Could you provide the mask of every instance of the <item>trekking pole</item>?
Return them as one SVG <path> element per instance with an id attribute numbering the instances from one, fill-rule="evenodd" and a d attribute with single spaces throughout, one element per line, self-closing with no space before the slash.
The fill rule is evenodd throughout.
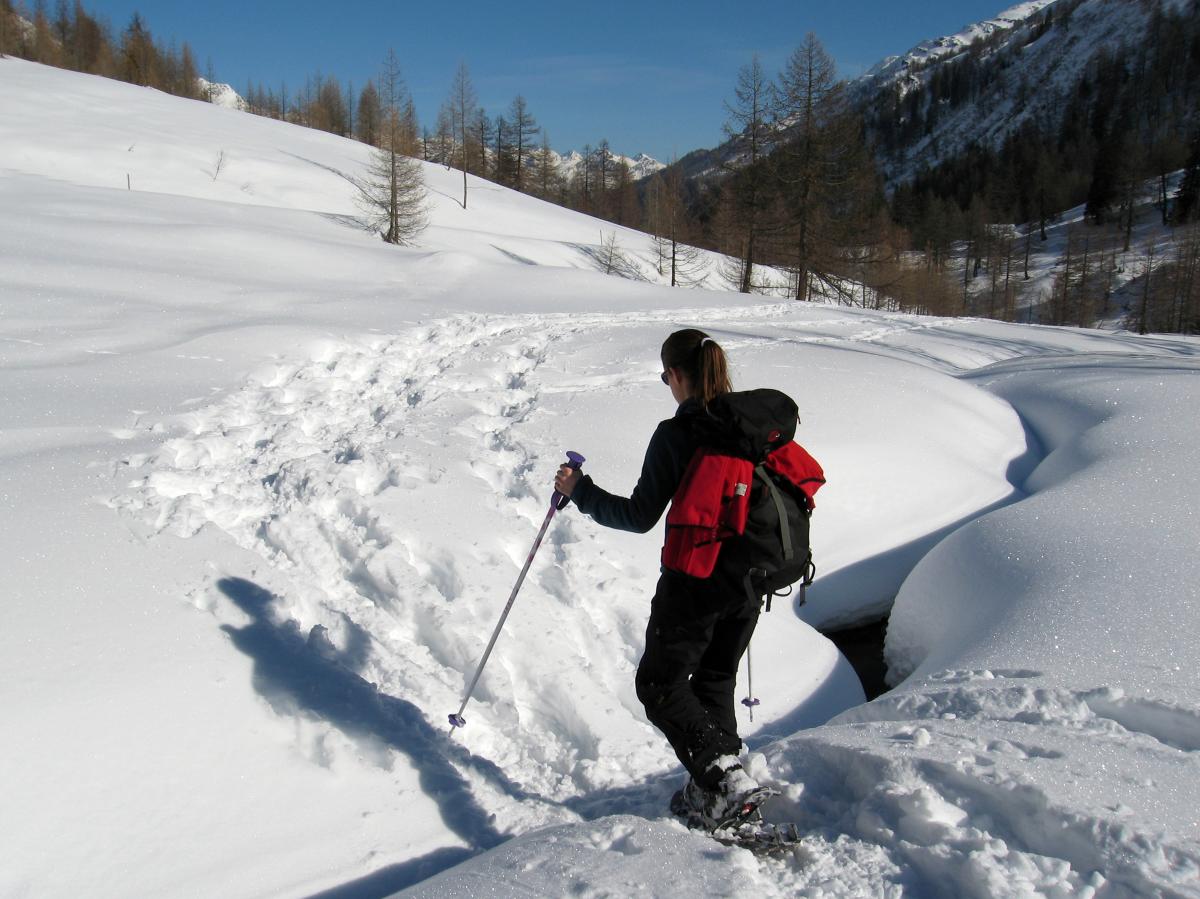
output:
<path id="1" fill-rule="evenodd" d="M 747 670 L 747 685 L 748 695 L 740 702 L 749 709 L 749 721 L 753 722 L 754 707 L 760 705 L 760 699 L 753 697 L 752 676 L 752 668 L 751 659 L 750 646 L 748 643 L 746 652 Z"/>
<path id="2" fill-rule="evenodd" d="M 534 558 L 556 512 L 564 508 L 569 501 L 569 497 L 555 490 L 551 499 L 549 508 L 534 542 L 493 633 L 464 696 L 458 712 L 448 715 L 452 736 L 455 729 L 464 726 L 466 722 L 463 713 L 477 684 Z M 567 455 L 568 459 L 567 466 L 578 471 L 586 458 L 571 450 Z"/>

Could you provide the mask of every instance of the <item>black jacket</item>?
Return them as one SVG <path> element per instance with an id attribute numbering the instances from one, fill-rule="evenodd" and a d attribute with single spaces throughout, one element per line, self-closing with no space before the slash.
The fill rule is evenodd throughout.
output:
<path id="1" fill-rule="evenodd" d="M 704 411 L 699 401 L 689 399 L 679 406 L 674 417 L 660 422 L 650 440 L 639 479 L 629 498 L 612 494 L 595 485 L 588 475 L 583 476 L 575 488 L 571 498 L 580 510 L 604 526 L 640 533 L 646 533 L 655 526 L 673 497 L 698 445 L 691 419 Z"/>

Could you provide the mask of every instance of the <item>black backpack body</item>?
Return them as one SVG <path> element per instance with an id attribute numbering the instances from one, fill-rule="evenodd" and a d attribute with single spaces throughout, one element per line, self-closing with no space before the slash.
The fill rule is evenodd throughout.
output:
<path id="1" fill-rule="evenodd" d="M 663 555 L 664 567 L 694 576 L 708 577 L 719 563 L 721 571 L 741 577 L 750 596 L 769 599 L 797 582 L 803 587 L 812 582 L 814 571 L 808 535 L 814 494 L 825 481 L 821 466 L 793 439 L 798 418 L 796 403 L 778 390 L 761 389 L 720 395 L 692 420 L 697 450 L 677 490 L 667 521 L 667 539 Z"/>

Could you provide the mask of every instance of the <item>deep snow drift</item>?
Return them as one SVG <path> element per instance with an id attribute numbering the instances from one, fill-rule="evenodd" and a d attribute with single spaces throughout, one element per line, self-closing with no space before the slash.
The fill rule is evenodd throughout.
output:
<path id="1" fill-rule="evenodd" d="M 466 211 L 457 202 L 460 175 L 428 166 L 433 225 L 416 249 L 389 248 L 356 227 L 351 178 L 367 161 L 361 145 L 120 84 L 0 59 L 0 532 L 7 650 L 0 656 L 2 895 L 384 895 L 410 885 L 416 894 L 887 895 L 1198 895 L 1200 713 L 1194 607 L 1200 574 L 1195 400 L 1200 342 L 874 313 L 658 287 L 647 238 L 620 231 L 643 281 L 597 274 L 594 254 L 609 226 L 476 181 Z M 768 816 L 800 822 L 809 836 L 791 858 L 767 861 L 718 846 L 665 818 L 665 802 L 681 777 L 664 741 L 644 722 L 631 685 L 657 565 L 658 539 L 602 531 L 572 509 L 558 515 L 455 739 L 445 731 L 545 510 L 551 478 L 564 449 L 582 450 L 599 484 L 628 490 L 654 423 L 674 411 L 658 376 L 661 339 L 684 324 L 707 328 L 731 354 L 738 386 L 778 385 L 799 401 L 802 441 L 827 467 L 813 532 L 820 577 L 802 611 L 777 602 L 753 643 L 758 715 L 746 725 L 752 771 L 786 792 Z M 879 615 L 896 598 L 887 651 L 897 689 L 866 706 L 851 668 L 816 629 Z"/>

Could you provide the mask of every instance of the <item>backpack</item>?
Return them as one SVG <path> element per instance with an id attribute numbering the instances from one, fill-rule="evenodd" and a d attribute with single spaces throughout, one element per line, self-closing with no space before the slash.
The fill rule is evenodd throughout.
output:
<path id="1" fill-rule="evenodd" d="M 663 568 L 703 579 L 712 575 L 720 557 L 722 571 L 743 574 L 749 596 L 770 598 L 793 584 L 810 585 L 815 572 L 809 545 L 809 520 L 814 507 L 813 496 L 825 481 L 821 466 L 793 439 L 798 418 L 796 403 L 780 391 L 764 389 L 720 395 L 692 423 L 698 446 L 672 499 L 662 557 Z"/>

